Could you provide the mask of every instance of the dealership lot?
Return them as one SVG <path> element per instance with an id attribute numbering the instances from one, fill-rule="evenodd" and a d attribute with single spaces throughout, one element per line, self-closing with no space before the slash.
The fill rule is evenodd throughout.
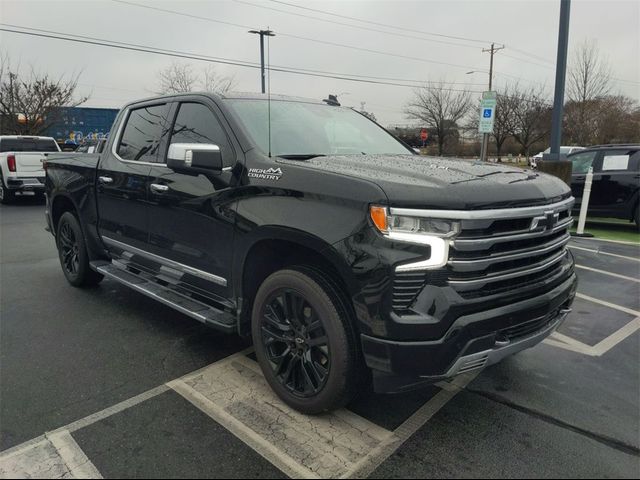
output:
<path id="1" fill-rule="evenodd" d="M 539 346 L 480 373 L 402 396 L 363 395 L 345 410 L 319 417 L 305 417 L 283 406 L 265 385 L 246 341 L 219 333 L 106 279 L 98 288 L 82 291 L 68 286 L 60 269 L 52 237 L 44 229 L 43 205 L 24 198 L 14 206 L 1 206 L 0 271 L 1 278 L 0 373 L 0 476 L 169 477 L 378 477 L 472 476 L 585 477 L 636 477 L 640 476 L 640 247 L 575 238 L 570 245 L 576 259 L 580 284 L 574 310 L 557 334 Z"/>

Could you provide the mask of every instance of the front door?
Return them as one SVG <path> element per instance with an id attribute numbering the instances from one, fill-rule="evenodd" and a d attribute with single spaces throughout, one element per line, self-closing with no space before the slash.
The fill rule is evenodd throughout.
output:
<path id="1" fill-rule="evenodd" d="M 116 245 L 122 249 L 123 245 L 136 247 L 143 250 L 147 248 L 149 230 L 148 193 L 148 184 L 151 167 L 156 160 L 162 145 L 166 143 L 169 103 L 138 107 L 123 113 L 124 117 L 122 126 L 117 133 L 112 150 L 102 154 L 97 172 L 97 186 L 99 230 L 108 249 Z"/>
<path id="2" fill-rule="evenodd" d="M 149 190 L 150 252 L 164 259 L 164 274 L 167 281 L 176 280 L 180 285 L 194 293 L 227 305 L 232 306 L 227 300 L 232 297 L 231 269 L 234 231 L 235 214 L 232 190 L 239 168 L 233 168 L 238 160 L 239 148 L 235 148 L 221 120 L 222 116 L 213 102 L 202 97 L 193 97 L 195 101 L 184 101 L 178 105 L 169 143 L 196 143 L 217 145 L 221 151 L 225 168 L 222 172 L 194 173 L 176 172 L 166 166 L 166 158 L 151 168 Z"/>

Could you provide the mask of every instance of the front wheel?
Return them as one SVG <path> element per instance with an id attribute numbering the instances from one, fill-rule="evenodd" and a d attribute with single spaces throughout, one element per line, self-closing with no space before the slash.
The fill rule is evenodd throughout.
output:
<path id="1" fill-rule="evenodd" d="M 350 311 L 331 279 L 321 272 L 303 267 L 294 267 L 272 273 L 263 283 L 256 294 L 252 314 L 252 335 L 257 358 L 267 381 L 276 394 L 289 406 L 303 413 L 315 414 L 343 407 L 352 398 L 359 383 L 357 372 L 361 362 Z"/>
<path id="2" fill-rule="evenodd" d="M 63 272 L 68 282 L 72 285 L 78 287 L 83 287 L 97 285 L 104 277 L 90 268 L 89 261 L 89 256 L 87 251 L 83 233 L 78 219 L 70 212 L 64 212 L 60 218 L 57 226 L 56 241 L 59 257 Z"/>

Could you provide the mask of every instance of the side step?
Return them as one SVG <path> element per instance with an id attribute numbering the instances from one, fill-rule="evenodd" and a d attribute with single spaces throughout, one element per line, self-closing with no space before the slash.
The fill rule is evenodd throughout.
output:
<path id="1" fill-rule="evenodd" d="M 233 333 L 237 331 L 236 319 L 234 315 L 201 302 L 124 269 L 111 262 L 101 261 L 94 261 L 89 263 L 92 269 L 100 273 L 106 277 L 114 280 L 136 291 L 154 299 L 174 309 L 195 319 L 228 333 Z"/>

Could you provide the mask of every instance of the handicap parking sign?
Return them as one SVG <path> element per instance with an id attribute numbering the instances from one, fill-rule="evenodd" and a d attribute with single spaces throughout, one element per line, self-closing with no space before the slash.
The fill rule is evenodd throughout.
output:
<path id="1" fill-rule="evenodd" d="M 492 110 L 493 109 L 486 108 L 483 112 L 483 117 L 486 118 L 491 118 Z"/>

